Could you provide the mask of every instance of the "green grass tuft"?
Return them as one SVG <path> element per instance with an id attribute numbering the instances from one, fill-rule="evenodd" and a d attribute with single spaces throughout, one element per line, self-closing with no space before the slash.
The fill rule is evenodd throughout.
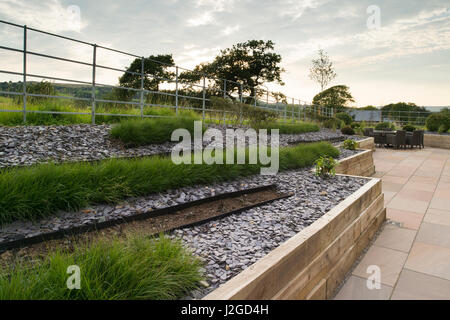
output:
<path id="1" fill-rule="evenodd" d="M 166 118 L 136 119 L 125 121 L 123 121 L 112 128 L 110 133 L 113 138 L 118 139 L 125 143 L 129 147 L 146 145 L 155 143 L 157 144 L 171 141 L 171 136 L 173 131 L 179 128 L 187 129 L 191 134 L 192 137 L 194 133 L 194 121 L 199 119 L 192 117 L 178 117 L 176 118 Z"/>
<path id="2" fill-rule="evenodd" d="M 135 236 L 124 241 L 116 239 L 111 241 L 102 240 L 90 245 L 84 244 L 76 247 L 73 252 L 59 250 L 38 261 L 30 262 L 17 261 L 13 266 L 0 269 L 0 300 L 39 299 L 48 300 L 59 299 L 66 300 L 109 299 L 113 300 L 124 299 L 178 299 L 197 287 L 202 278 L 200 271 L 201 264 L 199 260 L 186 250 L 179 241 L 168 239 L 162 235 L 158 238 L 148 238 L 141 236 Z M 69 276 L 66 269 L 72 265 L 77 265 L 80 269 L 81 289 L 68 289 L 66 284 Z"/>

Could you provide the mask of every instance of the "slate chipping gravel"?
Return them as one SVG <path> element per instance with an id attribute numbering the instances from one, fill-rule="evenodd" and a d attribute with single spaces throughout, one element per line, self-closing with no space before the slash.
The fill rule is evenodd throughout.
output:
<path id="1" fill-rule="evenodd" d="M 263 206 L 251 209 L 240 214 L 234 215 L 202 225 L 174 231 L 171 236 L 179 238 L 197 255 L 203 259 L 205 264 L 205 273 L 209 287 L 194 292 L 187 298 L 201 298 L 251 265 L 303 229 L 312 223 L 366 183 L 368 179 L 339 176 L 327 179 L 320 179 L 307 170 L 299 170 L 280 173 L 274 178 L 267 179 L 277 184 L 278 191 L 287 193 L 294 192 L 293 196 L 286 199 L 279 200 Z M 268 178 L 258 177 L 260 181 Z"/>
<path id="2" fill-rule="evenodd" d="M 175 142 L 169 142 L 161 144 L 155 144 L 133 148 L 125 148 L 122 143 L 109 138 L 110 125 L 94 125 L 82 124 L 80 125 L 56 126 L 34 126 L 0 127 L 0 167 L 23 166 L 52 161 L 56 162 L 75 161 L 93 161 L 116 157 L 139 157 L 171 152 Z M 325 140 L 342 140 L 347 137 L 338 131 L 324 129 L 320 131 L 301 134 L 286 134 L 280 135 L 280 146 L 305 142 L 313 142 Z M 225 127 L 211 124 L 210 127 L 218 128 L 224 132 Z"/>
<path id="3" fill-rule="evenodd" d="M 172 236 L 181 238 L 194 252 L 205 260 L 205 271 L 209 287 L 194 292 L 187 298 L 201 298 L 249 266 L 288 239 L 313 222 L 367 182 L 367 179 L 350 178 L 338 176 L 325 180 L 315 177 L 310 171 L 311 167 L 305 169 L 283 172 L 274 177 L 259 175 L 238 180 L 205 186 L 195 186 L 182 188 L 127 201 L 119 205 L 100 205 L 77 212 L 60 212 L 52 217 L 33 222 L 14 222 L 0 228 L 0 243 L 82 225 L 95 223 L 191 201 L 222 193 L 226 193 L 274 183 L 280 192 L 294 192 L 294 196 L 197 227 L 175 231 Z M 74 125 L 64 126 L 0 127 L 0 167 L 21 166 L 50 161 L 87 161 L 98 160 L 114 157 L 135 157 L 170 152 L 174 143 L 169 143 L 126 149 L 119 143 L 109 138 L 110 125 Z M 324 140 L 343 140 L 349 137 L 324 128 L 318 132 L 280 136 L 280 146 L 305 142 L 312 142 Z M 344 158 L 359 152 L 342 149 L 340 158 Z"/>

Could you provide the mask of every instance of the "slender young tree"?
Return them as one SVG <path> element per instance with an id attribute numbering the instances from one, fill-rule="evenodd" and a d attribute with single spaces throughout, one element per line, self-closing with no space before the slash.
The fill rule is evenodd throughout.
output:
<path id="1" fill-rule="evenodd" d="M 323 49 L 318 49 L 318 55 L 317 59 L 313 59 L 309 77 L 314 81 L 318 83 L 321 87 L 322 92 L 326 87 L 336 76 L 333 66 L 333 64 L 327 54 Z"/>

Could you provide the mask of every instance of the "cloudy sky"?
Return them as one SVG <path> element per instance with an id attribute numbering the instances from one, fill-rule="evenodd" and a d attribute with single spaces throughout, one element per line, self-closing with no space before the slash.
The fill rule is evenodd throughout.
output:
<path id="1" fill-rule="evenodd" d="M 96 1 L 54 0 L 0 0 L 0 19 L 40 29 L 142 55 L 172 53 L 177 65 L 192 69 L 197 63 L 210 61 L 223 49 L 250 39 L 273 40 L 283 59 L 285 87 L 269 85 L 270 89 L 281 91 L 289 96 L 309 101 L 321 88 L 308 78 L 310 62 L 319 48 L 325 49 L 334 63 L 338 75 L 331 85 L 345 84 L 349 86 L 358 106 L 373 105 L 381 106 L 393 102 L 408 101 L 427 106 L 450 106 L 450 2 L 446 0 L 382 0 L 278 0 L 159 0 Z M 78 60 L 92 61 L 91 47 L 72 43 L 29 32 L 29 50 L 61 55 Z M 91 72 L 82 66 L 76 69 L 66 63 L 50 63 L 44 59 L 34 57 L 29 60 L 29 72 L 58 76 L 75 77 L 89 81 Z M 0 46 L 22 47 L 21 29 L 0 25 Z M 0 70 L 21 71 L 21 55 L 0 51 Z M 128 57 L 99 50 L 99 63 L 123 68 L 131 61 Z M 120 74 L 104 72 L 98 75 L 101 83 L 113 83 Z"/>

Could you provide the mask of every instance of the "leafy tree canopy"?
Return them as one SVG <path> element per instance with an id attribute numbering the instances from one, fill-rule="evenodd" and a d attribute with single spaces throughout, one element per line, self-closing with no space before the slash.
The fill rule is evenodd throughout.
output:
<path id="1" fill-rule="evenodd" d="M 367 105 L 369 106 L 366 106 L 358 109 L 361 110 L 378 110 L 378 108 L 376 108 L 376 107 L 372 105 Z"/>
<path id="2" fill-rule="evenodd" d="M 167 69 L 175 64 L 171 54 L 165 54 L 163 55 L 152 55 L 147 58 L 144 58 L 144 73 L 146 74 L 144 78 L 144 89 L 157 91 L 159 88 L 159 84 L 166 79 L 172 79 L 175 74 Z M 142 59 L 136 58 L 126 70 L 128 70 L 119 79 L 119 86 L 131 88 L 141 88 L 141 75 L 140 75 L 142 68 Z M 134 92 L 130 90 L 118 89 L 117 92 L 118 97 L 128 99 L 134 95 Z"/>
<path id="3" fill-rule="evenodd" d="M 382 107 L 381 109 L 383 112 L 387 112 L 406 111 L 412 111 L 429 112 L 428 110 L 423 107 L 418 106 L 414 103 L 408 102 L 409 103 L 403 102 L 400 102 L 396 103 L 392 103 Z"/>
<path id="4" fill-rule="evenodd" d="M 181 80 L 198 81 L 201 79 L 203 74 L 211 75 L 217 78 L 230 80 L 235 82 L 227 82 L 226 87 L 227 94 L 238 91 L 241 95 L 240 86 L 239 82 L 244 86 L 243 90 L 253 96 L 256 94 L 254 88 L 259 86 L 266 82 L 275 82 L 283 86 L 284 84 L 281 78 L 281 73 L 285 71 L 280 65 L 282 56 L 274 52 L 274 42 L 261 40 L 250 40 L 243 43 L 239 43 L 230 48 L 222 50 L 218 56 L 210 63 L 204 63 L 197 66 L 193 72 L 190 71 L 182 73 L 180 77 Z M 223 81 L 215 80 L 214 87 L 218 90 L 223 90 L 224 86 Z"/>
<path id="5" fill-rule="evenodd" d="M 349 90 L 349 87 L 342 85 L 338 85 L 329 88 L 323 91 L 316 95 L 313 99 L 313 104 L 327 107 L 331 108 L 335 108 L 338 113 L 346 107 L 349 107 L 350 103 L 355 102 L 355 101 Z"/>

